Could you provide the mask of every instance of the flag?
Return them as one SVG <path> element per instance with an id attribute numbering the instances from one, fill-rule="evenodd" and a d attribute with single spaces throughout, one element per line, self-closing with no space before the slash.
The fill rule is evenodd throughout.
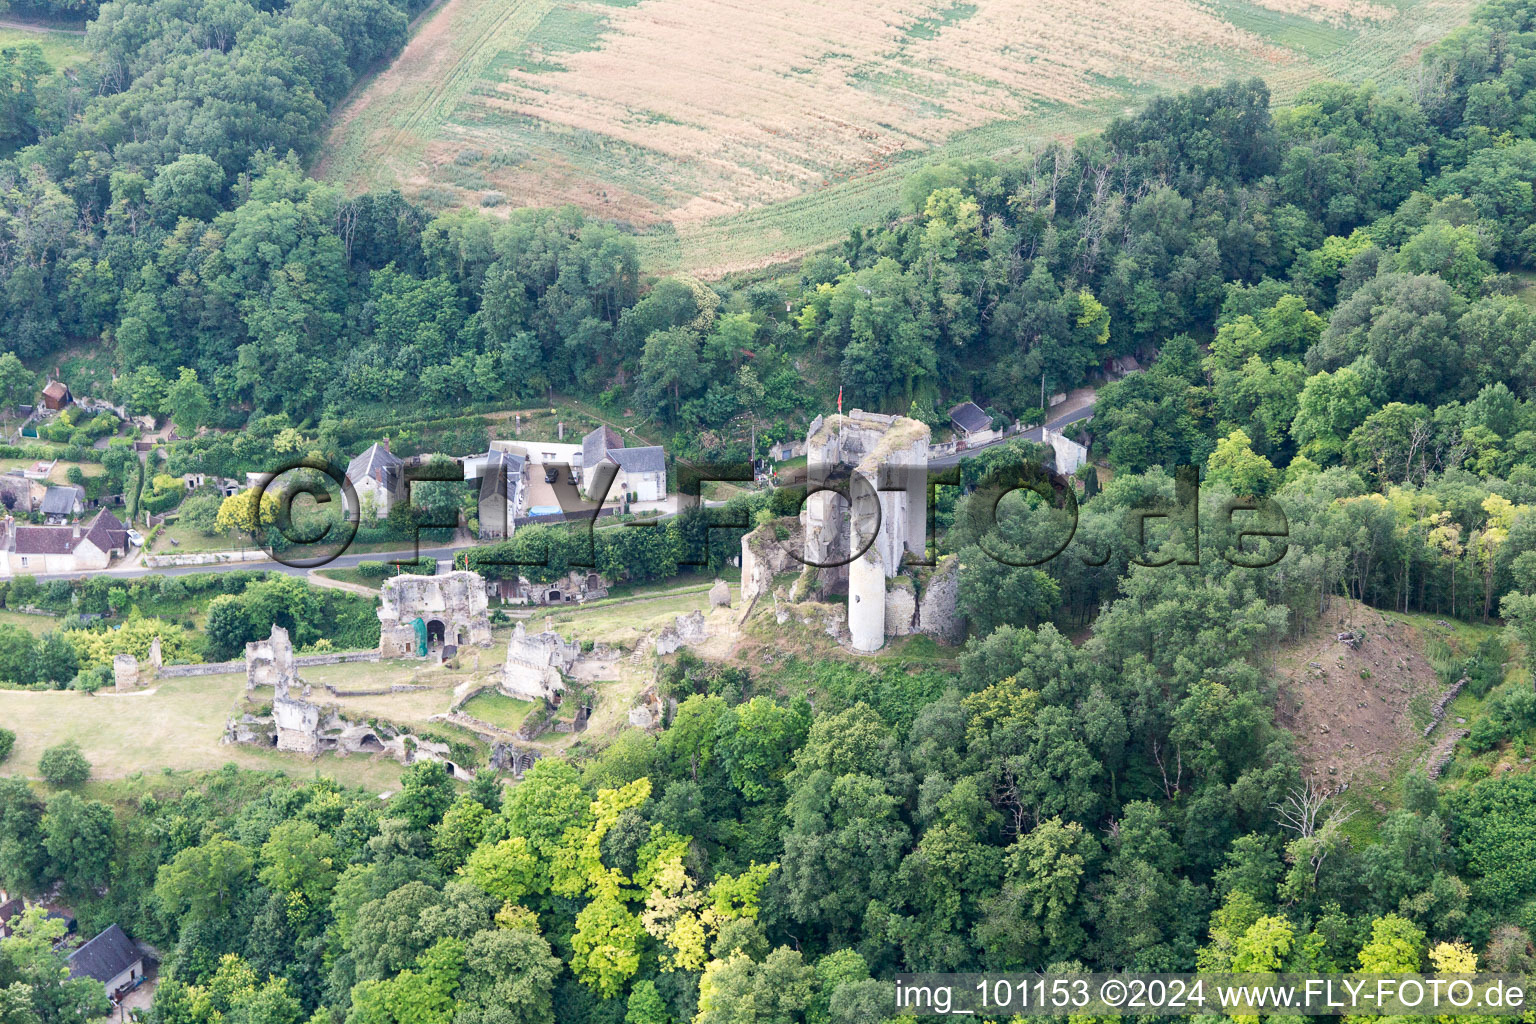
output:
<path id="1" fill-rule="evenodd" d="M 843 394 L 843 389 L 841 385 L 839 388 L 838 401 L 838 413 L 842 414 Z"/>

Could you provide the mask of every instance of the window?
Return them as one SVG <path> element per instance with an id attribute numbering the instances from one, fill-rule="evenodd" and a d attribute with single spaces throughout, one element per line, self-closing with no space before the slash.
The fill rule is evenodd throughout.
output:
<path id="1" fill-rule="evenodd" d="M 24 568 L 28 567 L 29 563 L 29 560 L 27 556 L 22 556 L 20 562 L 21 560 L 21 567 Z"/>

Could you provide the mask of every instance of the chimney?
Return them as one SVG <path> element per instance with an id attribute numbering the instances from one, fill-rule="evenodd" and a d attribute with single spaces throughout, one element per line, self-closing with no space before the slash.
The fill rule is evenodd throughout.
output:
<path id="1" fill-rule="evenodd" d="M 387 452 L 391 451 L 390 450 L 390 439 L 387 435 L 382 439 L 381 444 L 382 448 Z"/>
<path id="2" fill-rule="evenodd" d="M 81 529 L 80 524 L 76 523 L 73 528 L 73 535 L 74 539 L 78 540 L 81 535 Z"/>

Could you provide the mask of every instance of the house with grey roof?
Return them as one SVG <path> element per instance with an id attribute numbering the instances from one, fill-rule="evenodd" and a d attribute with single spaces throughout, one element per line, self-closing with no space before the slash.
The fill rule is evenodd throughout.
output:
<path id="1" fill-rule="evenodd" d="M 580 477 L 582 491 L 590 501 L 605 497 L 609 501 L 619 501 L 626 497 L 633 502 L 660 501 L 668 495 L 665 450 L 658 446 L 626 448 L 621 436 L 605 424 L 585 436 L 582 441 Z"/>
<path id="2" fill-rule="evenodd" d="M 464 459 L 465 480 L 479 481 L 478 498 L 479 537 L 486 540 L 502 539 L 511 535 L 515 518 L 519 513 L 525 497 L 528 460 L 524 455 L 492 448 L 487 453 Z"/>
<path id="3" fill-rule="evenodd" d="M 605 423 L 583 437 L 580 450 L 581 465 L 577 468 L 582 492 L 592 499 L 596 500 L 599 481 L 598 467 L 605 461 L 608 452 L 615 448 L 622 448 L 624 443 L 622 437 Z"/>
<path id="4" fill-rule="evenodd" d="M 665 450 L 659 446 L 611 449 L 607 454 L 607 459 L 618 466 L 618 475 L 609 496 L 627 496 L 631 502 L 646 502 L 663 500 L 667 494 L 667 473 Z"/>
<path id="5" fill-rule="evenodd" d="M 85 490 L 77 485 L 54 485 L 47 488 L 40 504 L 40 510 L 48 524 L 53 525 L 63 524 L 84 512 Z"/>
<path id="6" fill-rule="evenodd" d="M 67 959 L 70 979 L 91 978 L 102 984 L 108 997 L 115 1002 L 124 994 L 143 982 L 144 972 L 143 955 L 117 924 L 113 924 L 70 954 Z"/>
<path id="7" fill-rule="evenodd" d="M 404 462 L 390 452 L 388 439 L 373 445 L 349 462 L 346 475 L 357 493 L 359 502 L 365 504 L 371 496 L 377 518 L 385 518 L 396 503 L 405 497 Z"/>

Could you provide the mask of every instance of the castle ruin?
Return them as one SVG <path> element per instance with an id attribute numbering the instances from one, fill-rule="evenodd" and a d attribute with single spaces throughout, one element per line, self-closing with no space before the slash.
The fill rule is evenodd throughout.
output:
<path id="1" fill-rule="evenodd" d="M 247 691 L 263 686 L 272 686 L 286 695 L 289 688 L 299 680 L 290 636 L 286 629 L 274 623 L 269 638 L 251 642 L 246 645 L 245 657 L 247 669 Z"/>
<path id="2" fill-rule="evenodd" d="M 456 571 L 434 576 L 400 575 L 385 580 L 381 589 L 381 604 L 377 612 L 380 623 L 380 655 L 384 658 L 424 656 L 434 651 L 471 645 L 487 647 L 491 644 L 487 594 L 484 580 L 479 574 L 468 571 Z"/>
<path id="3" fill-rule="evenodd" d="M 870 413 L 855 409 L 850 414 L 819 417 L 812 424 L 806 441 L 809 495 L 801 514 L 806 562 L 818 568 L 822 594 L 848 592 L 848 629 L 854 649 L 866 653 L 881 649 L 887 635 L 908 631 L 910 623 L 887 623 L 887 582 L 897 575 L 909 553 L 921 559 L 926 551 L 927 460 L 931 434 L 928 425 L 906 417 Z"/>
<path id="4" fill-rule="evenodd" d="M 533 635 L 528 634 L 523 623 L 518 622 L 510 639 L 499 690 L 505 695 L 522 700 L 543 701 L 552 705 L 559 705 L 566 688 L 565 676 L 571 672 L 580 653 L 575 644 L 566 642 L 559 634 L 549 630 Z"/>

